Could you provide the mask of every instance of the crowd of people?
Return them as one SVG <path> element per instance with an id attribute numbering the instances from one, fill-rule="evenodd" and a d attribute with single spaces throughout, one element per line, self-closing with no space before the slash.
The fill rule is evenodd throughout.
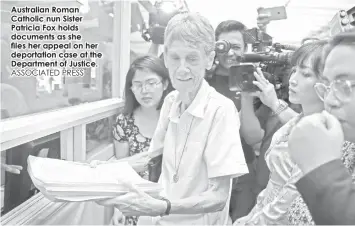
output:
<path id="1" fill-rule="evenodd" d="M 229 68 L 240 63 L 240 57 L 248 50 L 243 35 L 247 28 L 241 22 L 230 20 L 221 22 L 214 31 L 209 21 L 201 15 L 191 12 L 178 14 L 170 20 L 165 30 L 163 59 L 152 55 L 139 57 L 132 64 L 126 76 L 124 110 L 117 117 L 113 130 L 116 159 L 128 161 L 142 177 L 149 179 L 148 166 L 152 159 L 162 156 L 160 183 L 164 189 L 160 198 L 154 198 L 128 183 L 130 192 L 125 195 L 101 201 L 97 204 L 116 208 L 111 224 L 138 225 L 267 225 L 355 224 L 355 172 L 355 91 L 355 32 L 340 33 L 329 40 L 314 40 L 304 44 L 292 55 L 291 64 L 292 68 L 288 82 L 288 99 L 278 98 L 274 85 L 270 83 L 260 68 L 256 68 L 254 83 L 261 91 L 238 94 L 230 90 L 228 84 Z M 221 40 L 231 42 L 231 49 L 226 53 L 215 53 L 215 42 Z M 205 73 L 213 68 L 212 76 L 207 78 Z M 259 150 L 260 156 L 255 156 L 255 149 Z"/>

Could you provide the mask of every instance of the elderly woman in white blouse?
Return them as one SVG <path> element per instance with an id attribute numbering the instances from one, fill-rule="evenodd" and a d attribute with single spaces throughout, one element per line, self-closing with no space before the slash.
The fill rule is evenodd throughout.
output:
<path id="1" fill-rule="evenodd" d="M 206 69 L 211 69 L 215 55 L 215 43 L 214 30 L 207 19 L 197 14 L 189 13 L 177 14 L 171 19 L 165 31 L 164 58 L 173 85 L 176 90 L 170 93 L 165 99 L 161 112 L 157 128 L 148 151 L 149 155 L 144 163 L 163 153 L 162 172 L 159 182 L 163 186 L 162 198 L 154 198 L 132 186 L 132 192 L 116 198 L 102 201 L 98 204 L 109 206 L 114 206 L 127 216 L 151 216 L 149 217 L 140 217 L 138 224 L 169 225 L 221 225 L 232 224 L 229 215 L 229 204 L 232 178 L 248 173 L 239 137 L 239 130 L 240 124 L 237 110 L 232 101 L 215 91 L 204 79 Z"/>

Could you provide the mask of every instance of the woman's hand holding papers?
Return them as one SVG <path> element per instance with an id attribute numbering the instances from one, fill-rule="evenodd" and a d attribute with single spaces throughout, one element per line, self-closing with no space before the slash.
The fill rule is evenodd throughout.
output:
<path id="1" fill-rule="evenodd" d="M 100 205 L 107 206 L 112 206 L 116 208 L 123 213 L 124 216 L 157 216 L 161 215 L 166 212 L 167 207 L 167 203 L 162 200 L 153 198 L 146 193 L 142 191 L 134 185 L 128 182 L 123 182 L 128 188 L 130 192 L 124 195 L 119 196 L 115 198 L 106 199 L 96 202 Z"/>

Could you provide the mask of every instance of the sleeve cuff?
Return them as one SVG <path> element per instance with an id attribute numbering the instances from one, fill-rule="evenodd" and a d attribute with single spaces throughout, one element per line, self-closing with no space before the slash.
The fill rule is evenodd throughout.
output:
<path id="1" fill-rule="evenodd" d="M 208 172 L 208 178 L 213 178 L 225 176 L 229 176 L 232 178 L 239 177 L 245 174 L 248 174 L 249 172 L 247 165 L 247 164 L 243 163 L 245 164 L 239 163 L 241 164 L 236 163 L 237 165 L 233 167 L 230 167 L 230 170 L 226 170 L 226 168 L 222 167 L 224 168 L 217 167 L 219 168 L 209 169 Z"/>
<path id="2" fill-rule="evenodd" d="M 344 170 L 346 170 L 341 160 L 340 159 L 338 160 L 334 160 L 330 162 L 324 164 L 305 175 L 298 181 L 296 183 L 297 188 L 302 195 L 306 197 L 315 197 L 318 191 L 325 187 L 334 182 L 334 179 L 332 175 L 336 172 Z"/>

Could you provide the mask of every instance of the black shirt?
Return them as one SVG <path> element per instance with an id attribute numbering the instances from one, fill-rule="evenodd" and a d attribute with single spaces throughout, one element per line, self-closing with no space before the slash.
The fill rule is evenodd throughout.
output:
<path id="1" fill-rule="evenodd" d="M 229 90 L 229 77 L 227 76 L 215 75 L 215 73 L 212 77 L 212 78 L 207 80 L 210 85 L 215 88 L 218 92 L 227 97 L 233 101 L 239 112 L 241 108 L 241 102 L 240 95 L 237 95 L 237 93 Z"/>

